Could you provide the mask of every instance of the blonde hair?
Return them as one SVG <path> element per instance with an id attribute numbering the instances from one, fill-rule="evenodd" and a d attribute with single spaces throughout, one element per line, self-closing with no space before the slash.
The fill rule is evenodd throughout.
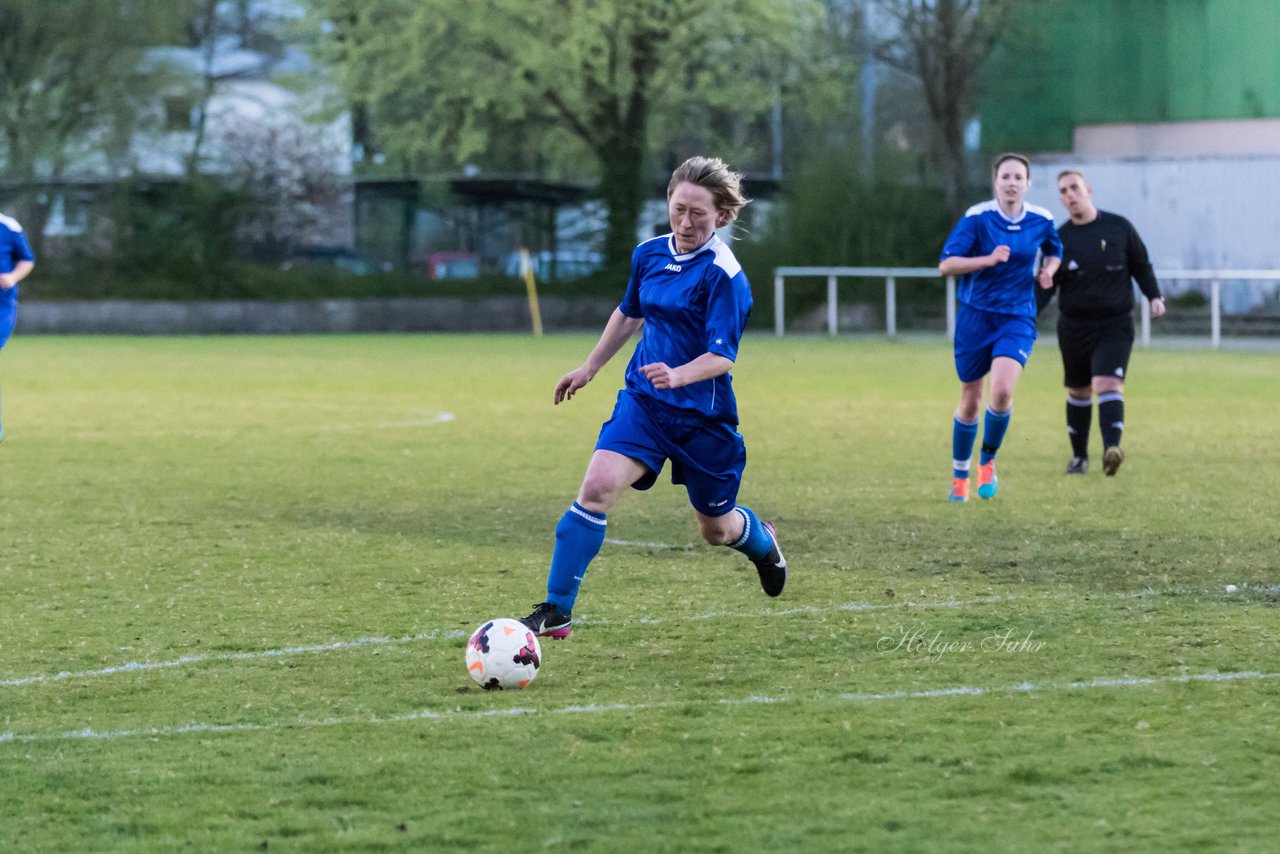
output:
<path id="1" fill-rule="evenodd" d="M 725 215 L 725 222 L 737 220 L 739 210 L 751 201 L 742 194 L 741 183 L 743 175 L 733 171 L 721 159 L 701 156 L 696 156 L 688 159 L 673 172 L 668 187 L 667 194 L 669 200 L 679 183 L 690 183 L 710 191 L 717 211 Z"/>
<path id="2" fill-rule="evenodd" d="M 1061 179 L 1069 175 L 1074 175 L 1079 176 L 1080 179 L 1087 184 L 1087 180 L 1083 172 L 1078 169 L 1065 169 L 1057 174 L 1057 181 L 1061 181 Z"/>

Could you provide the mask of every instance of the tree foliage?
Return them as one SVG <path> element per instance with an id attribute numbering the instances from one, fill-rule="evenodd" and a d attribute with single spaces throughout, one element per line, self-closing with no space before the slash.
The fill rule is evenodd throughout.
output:
<path id="1" fill-rule="evenodd" d="M 222 184 L 248 202 L 243 217 L 235 229 L 243 246 L 251 246 L 259 257 L 273 259 L 280 257 L 309 235 L 322 231 L 327 219 L 341 195 L 339 181 L 331 169 L 336 157 L 327 138 L 292 117 L 286 115 L 252 123 L 242 122 L 229 125 L 222 131 L 220 142 L 227 168 Z"/>
<path id="2" fill-rule="evenodd" d="M 893 23 L 893 35 L 881 40 L 876 54 L 886 63 L 918 79 L 934 127 L 947 205 L 954 217 L 962 213 L 966 171 L 965 152 L 965 126 L 977 110 L 980 69 L 1002 38 L 1007 38 L 1010 23 L 1017 20 L 1013 12 L 1039 0 L 875 0 Z"/>
<path id="3" fill-rule="evenodd" d="M 606 253 L 612 263 L 625 262 L 635 238 L 638 213 L 648 186 L 665 169 L 646 170 L 656 149 L 683 155 L 696 150 L 719 154 L 739 166 L 767 152 L 768 136 L 744 131 L 773 107 L 777 87 L 797 60 L 798 34 L 815 25 L 817 5 L 807 0 L 480 0 L 463 4 L 452 0 L 311 0 L 330 28 L 325 45 L 337 67 L 349 98 L 367 110 L 378 148 L 401 171 L 419 172 L 468 162 L 482 167 L 599 184 L 610 214 Z"/>
<path id="4" fill-rule="evenodd" d="M 144 47 L 171 37 L 179 29 L 186 4 L 178 0 L 5 0 L 0 3 L 0 154 L 6 179 L 23 183 L 60 178 L 77 156 L 110 154 L 112 145 L 128 145 L 128 133 L 141 89 L 138 64 Z M 26 200 L 27 230 L 37 242 L 49 207 L 34 196 Z"/>

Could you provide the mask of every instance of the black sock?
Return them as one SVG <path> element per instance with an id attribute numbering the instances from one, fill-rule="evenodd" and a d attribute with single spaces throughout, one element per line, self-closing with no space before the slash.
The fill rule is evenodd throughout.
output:
<path id="1" fill-rule="evenodd" d="M 1104 447 L 1120 446 L 1124 427 L 1124 403 L 1123 392 L 1113 392 L 1100 395 L 1098 399 L 1099 421 Z"/>
<path id="2" fill-rule="evenodd" d="M 1092 400 L 1088 398 L 1081 400 L 1068 395 L 1066 405 L 1066 415 L 1067 429 L 1074 457 L 1087 458 L 1089 437 L 1092 417 Z"/>

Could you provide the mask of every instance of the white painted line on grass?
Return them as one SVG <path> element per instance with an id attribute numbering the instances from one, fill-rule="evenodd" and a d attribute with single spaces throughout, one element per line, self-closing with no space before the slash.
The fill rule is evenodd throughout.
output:
<path id="1" fill-rule="evenodd" d="M 910 692 L 896 692 L 877 694 L 846 693 L 838 695 L 837 700 L 848 702 L 869 702 L 900 699 L 926 699 L 955 696 L 975 696 L 1120 687 L 1130 687 L 1199 682 L 1257 681 L 1280 678 L 1280 673 L 1249 672 L 1210 673 L 1161 677 L 1127 677 L 1101 678 L 1085 681 L 1038 685 L 1030 682 L 994 688 L 968 687 L 961 686 L 949 688 Z"/>
<path id="2" fill-rule="evenodd" d="M 683 706 L 692 701 L 666 701 L 657 703 L 576 705 L 546 710 L 529 707 L 440 712 L 425 710 L 385 717 L 339 717 L 291 722 L 223 724 L 192 723 L 178 726 L 99 731 L 89 728 L 48 734 L 0 732 L 0 743 L 23 743 L 78 740 L 117 740 L 138 737 L 160 737 L 190 734 L 212 734 L 273 731 L 324 727 L 434 721 L 448 722 L 497 717 L 537 715 L 598 714 L 614 712 L 634 712 Z M 1156 677 L 1114 677 L 1064 683 L 1037 684 L 1028 682 L 996 687 L 957 686 L 927 690 L 878 693 L 845 693 L 824 696 L 776 697 L 754 695 L 739 699 L 721 699 L 718 704 L 724 706 L 788 704 L 798 702 L 870 703 L 903 700 L 922 700 L 1016 694 L 1028 694 L 1095 689 L 1138 687 L 1193 683 L 1255 682 L 1280 678 L 1280 673 L 1247 672 L 1210 673 Z"/>
<path id="3" fill-rule="evenodd" d="M 609 538 L 605 538 L 604 542 L 610 544 L 629 547 L 636 547 L 662 549 L 692 550 L 695 546 L 691 543 L 683 546 L 657 542 L 628 541 Z"/>
<path id="4" fill-rule="evenodd" d="M 439 412 L 437 413 L 425 413 L 419 417 L 403 420 L 378 422 L 372 426 L 377 429 L 388 429 L 427 426 L 455 421 L 455 415 L 450 412 Z M 348 431 L 369 429 L 370 425 L 358 423 L 348 424 L 316 425 L 318 429 L 326 429 Z"/>
<path id="5" fill-rule="evenodd" d="M 21 687 L 44 683 L 168 669 L 195 664 L 231 661 L 241 661 L 292 655 L 329 652 L 374 645 L 387 645 L 439 640 L 449 640 L 468 636 L 468 632 L 454 630 L 429 632 L 395 638 L 368 637 L 322 644 L 297 646 L 260 651 L 186 656 L 161 662 L 132 662 L 98 669 L 0 679 L 0 688 Z M 1005 602 L 1038 601 L 1030 597 L 1005 595 L 981 597 L 965 600 L 916 601 L 906 600 L 882 603 L 844 603 L 828 606 L 805 606 L 779 610 L 744 612 L 709 612 L 687 618 L 642 618 L 619 621 L 616 625 L 655 625 L 687 619 L 693 621 L 720 619 L 757 619 L 805 614 L 817 614 L 839 612 L 860 612 L 904 608 L 954 608 Z M 1160 591 L 1148 589 L 1134 593 L 1103 594 L 1110 598 L 1124 599 L 1158 595 Z M 614 625 L 607 618 L 593 619 L 576 620 L 578 626 L 597 626 Z M 1056 600 L 1077 597 L 1050 595 L 1039 600 Z"/>
<path id="6" fill-rule="evenodd" d="M 276 433 L 301 434 L 399 429 L 431 426 L 453 422 L 456 418 L 454 413 L 446 411 L 414 410 L 405 419 L 372 422 L 331 423 L 320 419 L 310 420 L 302 419 L 288 425 L 276 425 L 268 428 L 258 424 L 237 424 L 233 426 L 185 429 L 130 429 L 126 430 L 96 429 L 83 429 L 63 432 L 63 435 L 81 439 L 100 440 L 126 436 L 134 438 L 162 437 L 205 438 L 230 438 L 249 431 L 264 431 Z"/>
<path id="7" fill-rule="evenodd" d="M 367 637 L 316 645 L 306 645 L 260 651 L 186 656 L 171 660 L 156 662 L 131 662 L 99 669 L 72 672 L 66 671 L 50 674 L 0 680 L 0 687 L 20 687 L 42 683 L 91 678 L 126 673 L 133 673 L 172 668 L 193 664 L 229 661 L 240 661 L 300 654 L 315 653 L 371 646 L 401 644 L 427 640 L 446 639 L 467 636 L 463 631 L 424 633 L 396 638 L 380 637 Z"/>
<path id="8" fill-rule="evenodd" d="M 695 621 L 721 619 L 758 619 L 806 614 L 811 615 L 840 612 L 861 612 L 905 608 L 955 608 L 1006 602 L 1027 602 L 1069 600 L 1079 599 L 1077 595 L 1061 594 L 1050 594 L 1040 597 L 1032 597 L 1008 594 L 979 597 L 962 600 L 898 600 L 890 602 L 854 602 L 823 606 L 803 606 L 765 611 L 742 612 L 724 611 L 714 611 L 688 617 L 665 618 L 661 617 L 627 619 L 616 624 L 621 625 L 637 624 L 652 625 L 686 620 Z M 1127 599 L 1147 597 L 1184 591 L 1157 591 L 1149 588 L 1142 591 L 1100 594 L 1106 598 Z M 606 618 L 575 619 L 575 625 L 584 626 L 610 625 L 611 621 Z"/>

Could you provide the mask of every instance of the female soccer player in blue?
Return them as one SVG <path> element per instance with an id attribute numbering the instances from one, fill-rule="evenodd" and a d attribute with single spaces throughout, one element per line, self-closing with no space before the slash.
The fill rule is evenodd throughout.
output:
<path id="1" fill-rule="evenodd" d="M 30 273 L 34 266 L 34 257 L 21 225 L 10 217 L 0 214 L 0 351 L 4 348 L 13 331 L 16 319 L 18 291 L 18 283 Z M 0 422 L 0 440 L 3 440 L 3 428 Z"/>
<path id="2" fill-rule="evenodd" d="M 994 461 L 1010 422 L 1014 389 L 1036 341 L 1036 284 L 1048 289 L 1061 260 L 1062 248 L 1050 211 L 1022 202 L 1031 180 L 1029 159 L 1017 153 L 1000 154 L 993 163 L 994 200 L 970 207 L 944 243 L 939 269 L 942 276 L 959 276 L 954 355 L 962 390 L 953 425 L 953 474 L 949 500 L 959 502 L 969 501 L 971 459 L 986 376 L 990 375 L 990 400 L 985 413 L 979 467 L 979 495 L 986 500 L 996 495 L 998 484 Z M 1037 271 L 1037 255 L 1043 258 Z"/>
<path id="3" fill-rule="evenodd" d="M 560 378 L 554 393 L 555 405 L 567 400 L 586 385 L 637 331 L 644 331 L 627 368 L 611 419 L 602 428 L 578 495 L 557 526 L 546 597 L 524 621 L 537 635 L 563 639 L 571 632 L 571 614 L 583 575 L 605 540 L 606 513 L 630 486 L 643 491 L 652 486 L 669 459 L 673 483 L 685 485 L 704 540 L 713 545 L 726 545 L 745 554 L 755 564 L 765 594 L 778 597 L 787 579 L 787 566 L 779 548 L 773 526 L 736 501 L 746 457 L 730 375 L 752 302 L 748 281 L 729 247 L 714 232 L 735 219 L 747 201 L 741 193 L 740 177 L 717 158 L 692 157 L 675 170 L 667 187 L 671 232 L 643 242 L 634 251 L 625 295 L 584 364 Z"/>

